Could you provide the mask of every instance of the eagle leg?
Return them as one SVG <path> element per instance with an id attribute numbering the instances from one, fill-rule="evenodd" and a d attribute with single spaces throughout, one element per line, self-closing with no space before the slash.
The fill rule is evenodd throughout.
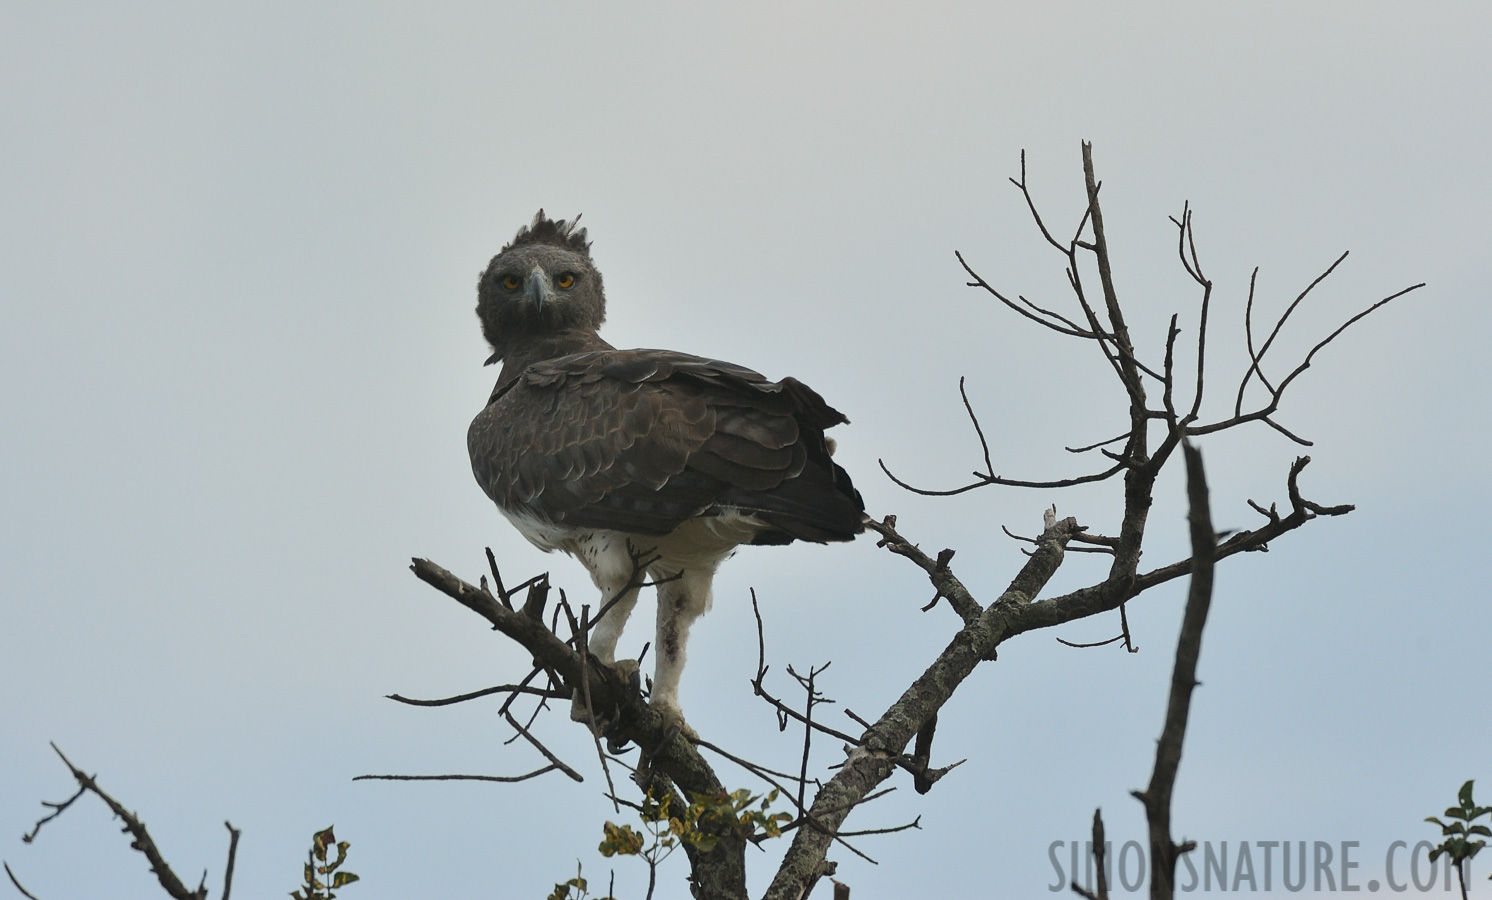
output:
<path id="1" fill-rule="evenodd" d="M 616 672 L 623 682 L 640 687 L 638 660 L 615 660 L 616 646 L 626 623 L 637 602 L 642 578 L 628 541 L 613 536 L 591 535 L 587 541 L 581 543 L 575 554 L 586 566 L 601 594 L 598 616 L 587 639 L 587 646 L 593 656 Z M 594 710 L 587 711 L 582 691 L 577 690 L 572 697 L 571 717 L 573 721 L 587 722 L 593 714 L 598 733 L 605 733 L 605 718 Z"/>
<path id="2" fill-rule="evenodd" d="M 686 659 L 686 646 L 690 627 L 710 607 L 713 575 L 712 567 L 679 573 L 661 572 L 655 568 L 652 573 L 658 585 L 658 604 L 655 671 L 650 698 L 651 705 L 688 734 L 694 734 L 685 722 L 678 702 L 678 690 Z"/>

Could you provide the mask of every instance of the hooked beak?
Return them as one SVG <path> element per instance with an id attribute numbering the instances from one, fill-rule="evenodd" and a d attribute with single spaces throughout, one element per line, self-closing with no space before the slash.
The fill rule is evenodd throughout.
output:
<path id="1" fill-rule="evenodd" d="M 536 311 L 542 311 L 545 305 L 551 298 L 554 292 L 548 277 L 539 267 L 535 266 L 528 278 L 524 296 L 534 305 Z"/>

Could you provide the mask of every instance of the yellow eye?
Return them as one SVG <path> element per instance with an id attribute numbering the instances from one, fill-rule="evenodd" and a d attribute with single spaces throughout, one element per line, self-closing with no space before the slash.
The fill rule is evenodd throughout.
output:
<path id="1" fill-rule="evenodd" d="M 504 288 L 510 290 L 515 290 L 520 287 L 521 281 L 517 276 L 510 274 L 502 278 L 501 283 Z"/>
<path id="2" fill-rule="evenodd" d="M 567 272 L 559 275 L 555 282 L 558 287 L 562 289 L 567 289 L 573 286 L 575 279 L 573 274 Z"/>

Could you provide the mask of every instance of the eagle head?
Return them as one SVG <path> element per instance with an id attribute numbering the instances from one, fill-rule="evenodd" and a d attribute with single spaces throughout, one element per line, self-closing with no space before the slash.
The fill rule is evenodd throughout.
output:
<path id="1" fill-rule="evenodd" d="M 495 351 L 490 363 L 504 358 L 516 344 L 526 340 L 541 339 L 565 332 L 596 333 L 605 319 L 605 301 L 601 275 L 591 260 L 585 228 L 577 228 L 579 216 L 571 220 L 550 220 L 541 209 L 491 261 L 479 279 L 477 312 L 484 335 Z"/>

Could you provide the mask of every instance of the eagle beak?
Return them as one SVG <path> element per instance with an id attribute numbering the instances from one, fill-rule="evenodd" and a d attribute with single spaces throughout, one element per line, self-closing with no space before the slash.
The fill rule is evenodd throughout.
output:
<path id="1" fill-rule="evenodd" d="M 546 303 L 551 299 L 553 291 L 547 275 L 537 266 L 532 270 L 528 279 L 525 294 L 537 311 L 541 311 Z"/>

